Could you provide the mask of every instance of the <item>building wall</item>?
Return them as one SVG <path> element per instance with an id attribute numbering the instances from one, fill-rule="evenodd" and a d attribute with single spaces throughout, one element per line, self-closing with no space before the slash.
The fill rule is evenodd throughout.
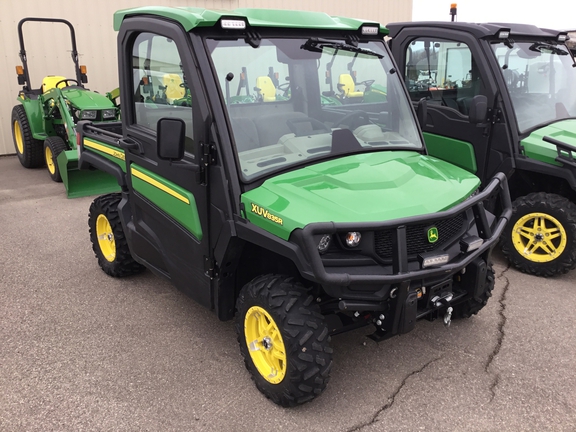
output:
<path id="1" fill-rule="evenodd" d="M 20 65 L 17 25 L 22 18 L 33 17 L 61 18 L 70 21 L 75 29 L 80 62 L 88 68 L 88 88 L 104 94 L 118 86 L 116 43 L 116 34 L 112 27 L 112 16 L 115 10 L 146 5 L 181 6 L 192 6 L 219 9 L 229 9 L 259 7 L 286 9 L 286 2 L 281 0 L 159 0 L 152 1 L 138 0 L 103 0 L 90 2 L 83 0 L 52 0 L 46 3 L 39 0 L 2 0 L 2 12 L 0 16 L 0 73 L 5 103 L 0 106 L 0 155 L 15 154 L 11 129 L 11 112 L 21 87 L 17 82 L 15 66 Z M 75 79 L 70 52 L 70 39 L 67 27 L 61 24 L 27 22 L 23 25 L 24 39 L 32 87 L 39 89 L 43 75 L 60 75 Z M 345 2 L 341 0 L 298 0 L 290 3 L 290 8 L 303 10 L 322 11 L 332 15 L 340 15 L 377 21 L 383 24 L 395 21 L 409 21 L 412 15 L 412 1 L 402 0 L 357 0 L 353 2 Z"/>

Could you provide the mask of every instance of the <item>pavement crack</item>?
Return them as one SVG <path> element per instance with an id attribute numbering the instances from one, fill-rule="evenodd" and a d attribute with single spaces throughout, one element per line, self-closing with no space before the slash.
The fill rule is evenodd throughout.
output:
<path id="1" fill-rule="evenodd" d="M 381 414 L 394 405 L 395 399 L 410 378 L 421 373 L 428 367 L 432 364 L 444 358 L 441 356 L 431 360 L 426 363 L 420 368 L 416 370 L 411 372 L 406 376 L 404 378 L 394 392 L 388 399 L 387 403 L 375 412 L 370 420 L 359 425 L 355 426 L 346 432 L 354 432 L 359 431 L 365 427 L 369 426 L 378 422 L 378 418 Z"/>
<path id="2" fill-rule="evenodd" d="M 497 327 L 498 333 L 498 337 L 495 345 L 492 351 L 489 355 L 485 364 L 485 373 L 490 374 L 490 369 L 494 360 L 500 352 L 504 340 L 505 334 L 504 328 L 507 322 L 507 318 L 505 313 L 506 309 L 506 303 L 507 295 L 510 284 L 510 282 L 506 274 L 510 270 L 511 266 L 509 263 L 508 265 L 497 277 L 498 280 L 504 281 L 504 286 L 502 294 L 499 300 L 499 311 L 498 309 L 499 318 Z M 493 401 L 496 395 L 496 389 L 500 380 L 500 373 L 493 373 L 493 379 L 489 389 L 490 393 L 490 399 L 489 404 Z"/>

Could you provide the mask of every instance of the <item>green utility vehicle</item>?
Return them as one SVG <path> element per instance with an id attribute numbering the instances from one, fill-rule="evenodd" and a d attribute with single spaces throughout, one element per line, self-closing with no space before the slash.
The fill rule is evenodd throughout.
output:
<path id="1" fill-rule="evenodd" d="M 479 176 L 485 186 L 496 172 L 503 172 L 508 176 L 513 204 L 513 215 L 501 240 L 502 250 L 513 265 L 525 272 L 541 276 L 550 276 L 568 271 L 576 266 L 576 105 L 576 70 L 574 59 L 565 45 L 567 33 L 518 24 L 477 24 L 457 22 L 413 22 L 389 24 L 391 50 L 408 87 L 410 96 L 415 106 L 424 98 L 427 102 L 427 116 L 423 129 L 426 145 L 430 154 L 459 166 Z M 469 120 L 471 98 L 485 96 L 489 112 L 481 124 L 472 124 Z"/>
<path id="2" fill-rule="evenodd" d="M 89 210 L 89 230 L 93 249 L 103 271 L 117 278 L 147 269 L 169 280 L 223 320 L 235 319 L 240 351 L 258 389 L 280 406 L 291 406 L 311 400 L 325 389 L 332 366 L 331 335 L 366 326 L 374 326 L 373 340 L 381 340 L 413 330 L 417 320 L 471 316 L 484 307 L 495 284 L 490 255 L 512 211 L 505 175 L 498 174 L 480 191 L 480 179 L 465 170 L 428 155 L 406 89 L 383 39 L 388 31 L 379 24 L 309 12 L 250 9 L 220 12 L 194 8 L 145 7 L 116 12 L 113 23 L 118 35 L 122 124 L 79 123 L 81 169 L 93 167 L 115 176 L 122 192 L 96 198 Z M 347 66 L 353 60 L 358 81 L 373 80 L 371 88 L 386 88 L 374 101 L 359 95 L 344 97 L 335 105 L 336 92 L 326 79 L 327 64 L 333 75 L 351 74 Z M 496 198 L 502 202 L 500 215 L 485 211 L 484 203 Z M 172 81 L 186 92 L 169 92 Z M 482 116 L 482 99 L 472 102 Z M 281 77 L 276 86 L 270 76 Z"/>
<path id="3" fill-rule="evenodd" d="M 12 109 L 12 132 L 16 152 L 20 162 L 26 168 L 36 168 L 46 165 L 52 180 L 64 183 L 69 198 L 105 193 L 119 190 L 117 183 L 109 174 L 100 171 L 82 172 L 78 170 L 77 146 L 75 130 L 76 123 L 82 119 L 103 122 L 118 122 L 120 111 L 111 98 L 113 93 L 108 97 L 86 89 L 84 85 L 87 81 L 87 67 L 79 65 L 74 28 L 71 23 L 63 19 L 41 18 L 23 18 L 18 25 L 21 66 L 17 66 L 18 83 L 23 86 L 18 95 L 18 104 Z M 23 25 L 28 22 L 60 23 L 69 27 L 71 39 L 71 55 L 75 72 L 75 79 L 54 75 L 45 76 L 40 87 L 35 90 L 31 83 L 27 55 L 24 44 Z"/>

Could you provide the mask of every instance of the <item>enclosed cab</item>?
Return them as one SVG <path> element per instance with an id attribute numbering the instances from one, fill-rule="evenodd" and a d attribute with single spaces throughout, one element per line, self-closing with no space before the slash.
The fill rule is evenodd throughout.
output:
<path id="1" fill-rule="evenodd" d="M 566 32 L 538 28 L 531 25 L 492 23 L 485 24 L 446 22 L 389 23 L 391 50 L 407 85 L 414 106 L 425 100 L 427 104 L 427 117 L 422 127 L 429 153 L 457 165 L 478 176 L 486 185 L 496 172 L 505 172 L 510 181 L 510 190 L 514 203 L 513 216 L 502 238 L 502 250 L 514 266 L 527 273 L 543 276 L 565 273 L 576 266 L 576 136 L 576 70 L 574 58 L 565 44 L 568 37 Z M 485 118 L 478 124 L 470 123 L 471 101 L 476 97 L 485 97 L 488 109 Z"/>
<path id="2" fill-rule="evenodd" d="M 78 128 L 81 139 L 80 168 L 97 168 L 115 176 L 123 192 L 99 197 L 90 208 L 89 226 L 93 249 L 103 270 L 114 277 L 128 275 L 146 268 L 174 283 L 225 321 L 234 318 L 241 352 L 258 388 L 276 403 L 287 407 L 308 401 L 325 390 L 332 366 L 331 336 L 364 326 L 373 326 L 375 341 L 411 331 L 419 318 L 442 319 L 447 326 L 453 317 L 472 316 L 485 305 L 495 284 L 490 255 L 511 211 L 505 175 L 498 174 L 482 189 L 478 177 L 463 169 L 428 155 L 406 89 L 383 39 L 388 30 L 375 23 L 309 12 L 250 9 L 220 12 L 191 8 L 140 8 L 117 12 L 114 18 L 118 36 L 123 124 L 108 128 L 82 121 Z M 494 199 L 502 201 L 498 215 L 485 210 L 484 203 Z"/>

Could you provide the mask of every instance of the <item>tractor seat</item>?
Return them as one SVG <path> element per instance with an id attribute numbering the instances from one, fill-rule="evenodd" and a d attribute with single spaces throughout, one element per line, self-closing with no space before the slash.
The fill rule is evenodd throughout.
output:
<path id="1" fill-rule="evenodd" d="M 263 102 L 271 102 L 276 101 L 276 88 L 273 83 L 270 77 L 266 76 L 257 77 L 256 83 L 256 87 L 255 89 Z"/>
<path id="2" fill-rule="evenodd" d="M 179 74 L 165 74 L 163 77 L 163 83 L 164 87 L 166 87 L 165 91 L 167 102 L 172 103 L 176 99 L 180 99 L 184 97 L 185 93 L 185 88 L 181 86 L 183 82 Z"/>
<path id="3" fill-rule="evenodd" d="M 50 90 L 54 88 L 59 81 L 66 80 L 66 77 L 62 76 L 56 76 L 51 75 L 44 77 L 42 81 L 42 93 L 45 93 Z M 58 85 L 58 88 L 63 88 L 67 86 L 67 82 L 63 82 Z"/>
<path id="4" fill-rule="evenodd" d="M 343 94 L 346 98 L 360 98 L 364 96 L 363 92 L 355 90 L 355 84 L 353 79 L 350 74 L 341 74 L 339 77 L 338 88 Z"/>

